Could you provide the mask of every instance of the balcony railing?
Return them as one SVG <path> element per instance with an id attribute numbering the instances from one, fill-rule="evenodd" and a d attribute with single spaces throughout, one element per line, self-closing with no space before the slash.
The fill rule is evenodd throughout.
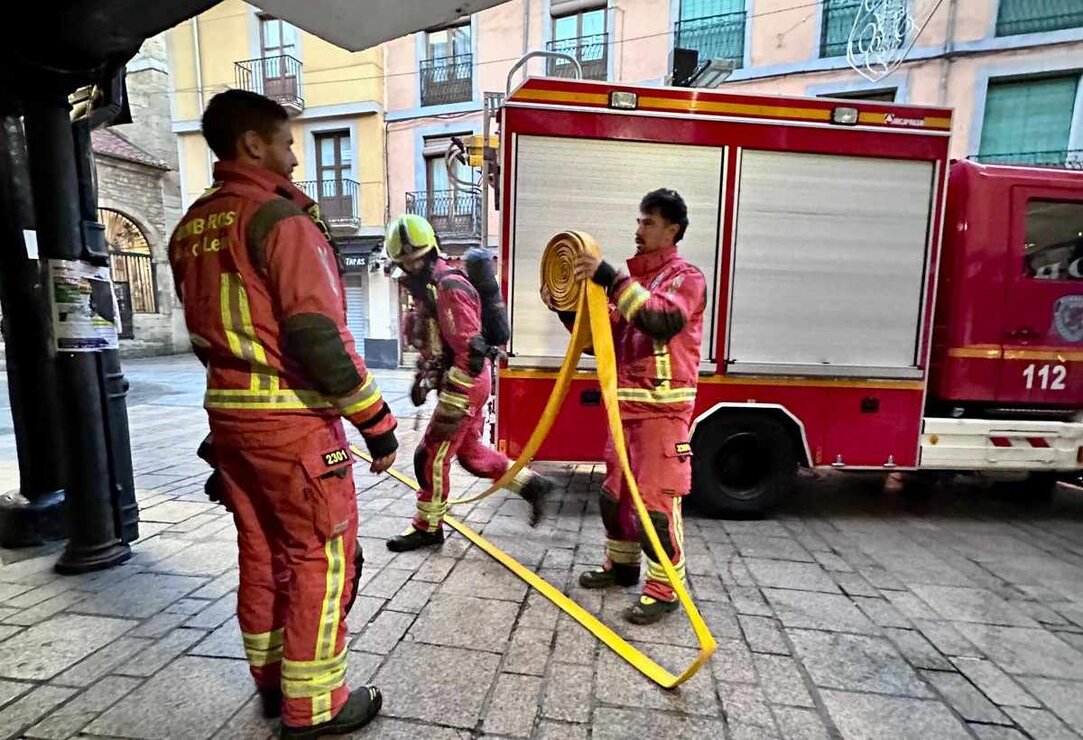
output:
<path id="1" fill-rule="evenodd" d="M 300 113 L 304 108 L 304 102 L 301 92 L 301 61 L 289 55 L 278 55 L 242 61 L 235 63 L 235 75 L 237 87 L 269 97 L 282 105 L 292 113 Z"/>
<path id="2" fill-rule="evenodd" d="M 698 51 L 700 63 L 716 58 L 735 61 L 737 69 L 742 67 L 744 58 L 746 12 L 733 13 L 678 21 L 675 26 L 674 48 L 691 49 Z"/>
<path id="3" fill-rule="evenodd" d="M 1030 33 L 1036 33 L 1083 27 L 1083 6 L 1076 0 L 1001 0 L 998 13 L 996 31 L 996 36 L 1005 36 Z"/>
<path id="4" fill-rule="evenodd" d="M 440 191 L 419 191 L 406 193 L 406 212 L 421 215 L 429 221 L 442 241 L 476 241 L 480 239 L 481 231 L 481 195 L 478 191 L 458 190 L 444 190 Z"/>
<path id="5" fill-rule="evenodd" d="M 581 66 L 583 79 L 606 80 L 608 75 L 608 33 L 551 41 L 547 43 L 547 50 L 569 54 L 578 60 Z M 548 59 L 546 75 L 554 77 L 574 77 L 574 67 L 567 61 L 556 59 Z"/>
<path id="6" fill-rule="evenodd" d="M 993 164 L 1031 166 L 1037 166 L 1083 170 L 1083 150 L 1055 150 L 1054 151 L 1022 152 L 975 155 L 970 158 L 974 161 L 985 164 Z"/>
<path id="7" fill-rule="evenodd" d="M 420 64 L 421 105 L 426 106 L 437 105 L 470 101 L 473 97 L 473 54 L 461 54 L 452 56 L 423 60 Z"/>
<path id="8" fill-rule="evenodd" d="M 360 224 L 359 183 L 350 178 L 300 181 L 294 184 L 319 204 L 321 215 L 329 227 L 340 227 L 357 228 Z"/>

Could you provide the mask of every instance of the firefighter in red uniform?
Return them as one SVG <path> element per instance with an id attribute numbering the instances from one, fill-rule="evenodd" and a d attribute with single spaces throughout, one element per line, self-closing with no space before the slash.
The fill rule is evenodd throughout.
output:
<path id="1" fill-rule="evenodd" d="M 683 581 L 685 570 L 681 500 L 691 486 L 689 432 L 698 378 L 706 283 L 701 271 L 678 255 L 676 244 L 683 236 L 688 224 L 686 204 L 676 191 L 659 189 L 642 198 L 635 238 L 638 253 L 627 261 L 629 275 L 620 274 L 611 264 L 583 252 L 575 264 L 575 278 L 590 279 L 606 288 L 613 308 L 613 331 L 618 377 L 617 396 L 631 469 L 661 543 Z M 625 615 L 633 624 L 654 623 L 677 608 L 676 595 L 637 520 L 611 438 L 605 449 L 606 475 L 600 494 L 600 508 L 607 535 L 606 557 L 602 568 L 581 573 L 579 583 L 586 588 L 635 585 L 639 581 L 641 553 L 647 554 L 648 568 L 642 595 Z M 561 320 L 570 328 L 575 312 L 561 312 Z"/>
<path id="2" fill-rule="evenodd" d="M 389 549 L 398 553 L 444 542 L 443 522 L 450 489 L 450 463 L 454 456 L 469 473 L 494 481 L 504 474 L 512 462 L 505 455 L 482 442 L 483 408 L 491 392 L 490 353 L 482 331 L 482 304 L 479 293 L 465 274 L 453 268 L 440 256 L 436 236 L 431 224 L 419 215 L 407 214 L 390 223 L 385 240 L 386 255 L 405 273 L 401 278 L 416 302 L 412 313 L 404 321 L 410 335 L 407 339 L 419 350 L 425 370 L 420 373 L 411 396 L 417 406 L 424 402 L 426 382 L 439 389 L 437 406 L 414 457 L 415 473 L 420 486 L 417 496 L 417 512 L 412 524 L 404 533 L 386 542 Z M 554 484 L 548 479 L 524 468 L 508 486 L 531 505 L 531 526 L 540 518 L 544 498 Z"/>
<path id="3" fill-rule="evenodd" d="M 277 103 L 254 93 L 231 89 L 212 98 L 203 117 L 203 135 L 216 155 L 215 182 L 192 206 L 171 237 L 170 258 L 194 351 L 207 368 L 206 406 L 211 432 L 208 456 L 215 462 L 218 493 L 233 515 L 238 531 L 240 575 L 238 615 L 245 651 L 268 717 L 282 714 L 281 738 L 309 738 L 352 731 L 367 724 L 379 710 L 383 699 L 376 687 L 346 688 L 346 613 L 356 588 L 357 509 L 351 468 L 353 460 L 341 418 L 346 418 L 361 433 L 374 459 L 374 473 L 388 469 L 396 457 L 395 419 L 359 355 L 346 325 L 344 295 L 334 251 L 319 223 L 317 206 L 288 179 L 296 164 L 287 112 Z"/>

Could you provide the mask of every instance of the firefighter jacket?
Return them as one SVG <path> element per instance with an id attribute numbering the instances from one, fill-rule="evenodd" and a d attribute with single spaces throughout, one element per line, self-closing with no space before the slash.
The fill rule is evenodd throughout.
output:
<path id="1" fill-rule="evenodd" d="M 433 419 L 453 424 L 482 405 L 489 395 L 488 384 L 475 383 L 478 376 L 488 371 L 489 359 L 482 333 L 480 296 L 468 278 L 438 257 L 432 267 L 431 277 L 423 285 L 411 287 L 418 300 L 413 313 L 406 323 L 422 358 L 438 361 L 440 370 L 438 402 Z"/>
<path id="2" fill-rule="evenodd" d="M 691 419 L 697 389 L 706 294 L 705 278 L 700 270 L 680 256 L 675 247 L 637 255 L 627 261 L 628 274 L 621 274 L 604 261 L 593 279 L 606 287 L 611 303 L 611 315 L 618 376 L 617 394 L 621 418 L 642 419 L 665 417 Z M 573 314 L 560 316 L 567 326 L 575 319 Z"/>
<path id="3" fill-rule="evenodd" d="M 169 255 L 194 350 L 207 369 L 206 407 L 214 440 L 247 447 L 266 447 L 288 444 L 307 436 L 341 415 L 359 429 L 373 455 L 379 458 L 396 450 L 395 419 L 357 351 L 345 321 L 345 298 L 334 249 L 320 226 L 318 206 L 288 180 L 270 171 L 233 162 L 217 162 L 214 183 L 189 210 L 171 237 Z"/>

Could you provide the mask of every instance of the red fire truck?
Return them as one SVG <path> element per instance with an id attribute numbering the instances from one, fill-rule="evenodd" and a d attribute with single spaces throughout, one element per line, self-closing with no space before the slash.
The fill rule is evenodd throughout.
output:
<path id="1" fill-rule="evenodd" d="M 861 471 L 950 471 L 1031 477 L 1047 487 L 1083 466 L 1083 262 L 1083 173 L 949 161 L 951 110 L 863 101 L 779 97 L 531 77 L 506 97 L 500 112 L 501 269 L 513 336 L 497 383 L 495 439 L 500 449 L 517 456 L 541 414 L 567 343 L 568 333 L 539 300 L 539 262 L 546 243 L 557 231 L 575 229 L 592 233 L 614 265 L 633 254 L 638 201 L 658 186 L 676 189 L 688 202 L 690 225 L 679 250 L 706 274 L 708 289 L 697 412 L 692 438 L 695 502 L 711 514 L 765 511 L 786 493 L 798 466 Z M 589 357 L 583 360 L 556 425 L 536 460 L 579 462 L 600 461 L 606 425 Z"/>

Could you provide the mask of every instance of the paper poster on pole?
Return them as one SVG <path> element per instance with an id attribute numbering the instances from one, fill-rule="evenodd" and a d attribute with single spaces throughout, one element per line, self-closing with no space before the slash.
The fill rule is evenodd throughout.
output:
<path id="1" fill-rule="evenodd" d="M 82 261 L 50 260 L 49 265 L 48 286 L 52 312 L 54 341 L 57 352 L 92 352 L 119 348 L 119 312 L 108 267 L 92 265 Z"/>

